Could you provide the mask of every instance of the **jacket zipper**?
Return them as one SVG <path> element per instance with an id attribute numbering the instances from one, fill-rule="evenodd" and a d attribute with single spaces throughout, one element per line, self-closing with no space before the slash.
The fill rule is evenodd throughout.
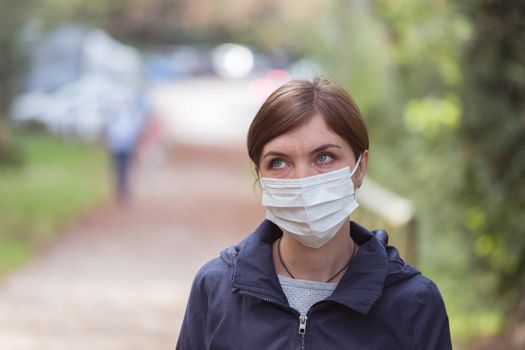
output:
<path id="1" fill-rule="evenodd" d="M 306 332 L 306 324 L 308 317 L 305 315 L 301 315 L 299 318 L 299 332 L 297 332 L 301 335 L 304 335 Z"/>
<path id="2" fill-rule="evenodd" d="M 257 299 L 266 302 L 272 303 L 294 312 L 295 314 L 299 313 L 294 309 L 287 305 L 279 301 L 274 299 L 261 296 L 255 293 L 250 292 L 243 290 L 239 289 L 236 291 L 240 294 L 243 294 Z"/>
<path id="3" fill-rule="evenodd" d="M 301 349 L 304 350 L 305 348 L 305 339 L 306 329 L 306 325 L 308 318 L 308 316 L 304 315 L 300 315 L 299 318 L 299 328 L 298 332 L 301 337 Z"/>
<path id="4" fill-rule="evenodd" d="M 299 320 L 299 326 L 298 333 L 301 338 L 301 350 L 305 350 L 305 341 L 306 327 L 308 316 L 304 315 L 300 315 L 298 311 L 291 307 L 274 299 L 263 297 L 254 293 L 239 289 L 238 288 L 237 292 L 257 299 L 266 302 L 272 303 L 284 308 L 292 312 L 298 316 Z"/>
<path id="5" fill-rule="evenodd" d="M 320 308 L 320 305 L 324 302 L 322 301 L 315 304 L 308 310 L 306 315 L 300 315 L 299 318 L 299 328 L 298 332 L 301 337 L 301 350 L 305 350 L 305 341 L 307 322 L 309 318 L 308 314 L 309 316 L 315 310 Z"/>

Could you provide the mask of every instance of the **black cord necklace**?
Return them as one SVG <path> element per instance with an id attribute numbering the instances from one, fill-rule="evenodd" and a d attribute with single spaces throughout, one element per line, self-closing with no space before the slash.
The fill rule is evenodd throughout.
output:
<path id="1" fill-rule="evenodd" d="M 336 277 L 349 266 L 354 256 L 356 248 L 356 243 L 354 242 L 351 256 L 349 260 L 343 268 L 342 268 L 336 273 L 325 282 L 328 283 L 334 279 Z M 281 264 L 292 279 L 296 279 L 295 277 L 290 271 L 284 262 L 281 252 L 281 244 L 282 236 L 278 241 L 278 256 Z"/>

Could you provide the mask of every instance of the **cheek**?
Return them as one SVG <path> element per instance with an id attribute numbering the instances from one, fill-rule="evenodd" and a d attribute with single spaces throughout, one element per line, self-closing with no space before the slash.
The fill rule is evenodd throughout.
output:
<path id="1" fill-rule="evenodd" d="M 258 177 L 265 177 L 265 175 L 267 172 L 265 169 L 265 165 L 261 160 L 258 165 L 258 166 L 255 167 L 255 170 Z"/>
<path id="2" fill-rule="evenodd" d="M 271 171 L 263 167 L 265 166 L 264 164 L 260 164 L 259 167 L 256 168 L 255 171 L 257 178 L 268 177 L 272 177 L 271 175 Z"/>
<path id="3" fill-rule="evenodd" d="M 259 177 L 275 177 L 275 171 L 272 171 L 264 168 L 260 168 L 262 169 L 259 169 L 258 174 Z"/>

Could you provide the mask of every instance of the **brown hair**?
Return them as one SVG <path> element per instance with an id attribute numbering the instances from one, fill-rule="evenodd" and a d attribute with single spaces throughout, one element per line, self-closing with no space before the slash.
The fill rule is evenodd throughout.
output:
<path id="1" fill-rule="evenodd" d="M 260 108 L 250 126 L 247 137 L 248 154 L 257 169 L 264 145 L 273 139 L 304 124 L 314 116 L 318 114 L 322 116 L 328 127 L 345 140 L 352 148 L 356 159 L 365 150 L 369 149 L 369 142 L 367 129 L 357 106 L 350 95 L 342 88 L 331 83 L 327 80 L 322 78 L 316 78 L 312 81 L 306 80 L 293 80 L 281 86 L 269 96 Z"/>

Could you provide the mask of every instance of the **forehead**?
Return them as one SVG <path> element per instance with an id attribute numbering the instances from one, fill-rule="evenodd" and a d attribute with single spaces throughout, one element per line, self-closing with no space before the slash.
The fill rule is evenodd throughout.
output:
<path id="1" fill-rule="evenodd" d="M 286 152 L 294 152 L 301 151 L 308 152 L 324 144 L 335 144 L 339 146 L 343 149 L 352 152 L 350 145 L 340 136 L 336 132 L 329 128 L 321 115 L 316 115 L 304 124 L 281 135 L 269 141 L 263 148 L 263 157 L 266 152 L 273 151 Z"/>

